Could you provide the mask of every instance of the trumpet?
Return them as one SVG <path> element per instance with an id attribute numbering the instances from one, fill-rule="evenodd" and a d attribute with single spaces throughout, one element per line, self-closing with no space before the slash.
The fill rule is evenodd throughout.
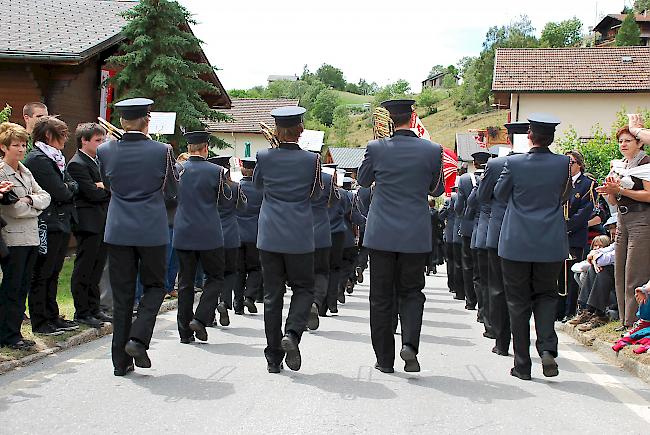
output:
<path id="1" fill-rule="evenodd" d="M 265 123 L 264 122 L 260 122 L 260 128 L 264 137 L 268 140 L 271 145 L 272 148 L 276 148 L 278 147 L 280 143 L 275 134 L 275 131 Z"/>
<path id="2" fill-rule="evenodd" d="M 105 129 L 106 129 L 109 134 L 113 136 L 117 139 L 120 140 L 125 132 L 123 130 L 116 127 L 101 117 L 97 117 L 99 124 Z"/>

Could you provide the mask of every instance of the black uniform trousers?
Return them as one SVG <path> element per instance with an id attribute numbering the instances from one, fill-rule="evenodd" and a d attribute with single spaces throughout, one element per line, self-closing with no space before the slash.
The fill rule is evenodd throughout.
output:
<path id="1" fill-rule="evenodd" d="M 371 339 L 378 363 L 381 367 L 393 367 L 395 352 L 395 342 L 393 332 L 393 324 L 394 314 L 396 310 L 394 297 L 396 292 L 398 303 L 403 345 L 410 345 L 418 353 L 425 296 L 422 291 L 425 285 L 424 269 L 428 253 L 404 253 L 375 250 L 370 250 L 370 317 Z"/>
<path id="2" fill-rule="evenodd" d="M 558 300 L 557 315 L 557 320 L 561 320 L 565 317 L 571 318 L 576 314 L 578 298 L 580 290 L 578 284 L 574 278 L 571 269 L 573 265 L 583 260 L 584 252 L 583 248 L 570 247 L 570 253 L 573 258 L 572 260 L 566 260 L 563 264 L 558 280 L 558 284 L 560 289 L 560 293 L 566 293 L 566 296 L 560 296 Z"/>
<path id="3" fill-rule="evenodd" d="M 224 249 L 224 256 L 225 260 L 224 265 L 224 281 L 222 290 L 220 296 L 220 302 L 224 302 L 227 309 L 232 309 L 233 305 L 233 292 L 236 286 L 238 275 L 239 246 L 238 248 L 228 248 Z"/>
<path id="4" fill-rule="evenodd" d="M 325 315 L 328 307 L 330 311 L 337 311 L 337 306 L 338 286 L 339 286 L 341 275 L 341 270 L 343 262 L 343 247 L 345 239 L 345 233 L 343 232 L 331 233 L 332 245 L 330 249 L 330 269 L 326 305 L 319 307 L 321 315 Z"/>
<path id="5" fill-rule="evenodd" d="M 498 249 L 488 248 L 488 291 L 489 307 L 488 311 L 492 331 L 496 337 L 496 343 L 497 349 L 504 353 L 508 352 L 511 340 L 510 322 L 503 281 L 503 276 L 501 263 L 501 259 L 498 255 Z"/>
<path id="6" fill-rule="evenodd" d="M 235 298 L 234 303 L 235 308 L 243 308 L 243 300 L 245 296 L 254 300 L 261 298 L 262 288 L 262 276 L 261 267 L 258 250 L 255 243 L 242 243 L 238 251 L 238 258 L 237 265 L 238 273 L 234 293 Z"/>
<path id="7" fill-rule="evenodd" d="M 454 265 L 454 252 L 453 245 L 450 241 L 445 243 L 446 259 L 447 281 L 448 289 L 452 292 L 456 292 L 455 274 Z"/>
<path id="8" fill-rule="evenodd" d="M 75 318 L 81 318 L 96 314 L 100 311 L 100 296 L 99 285 L 107 257 L 107 249 L 103 239 L 103 233 L 99 234 L 86 232 L 78 232 L 74 234 L 77 242 L 76 256 L 71 279 L 71 290 L 75 307 Z"/>
<path id="9" fill-rule="evenodd" d="M 471 247 L 470 249 L 471 241 L 471 237 L 462 236 L 462 250 L 461 254 L 463 282 L 465 292 L 465 296 L 467 305 L 473 308 L 477 306 L 477 296 L 474 287 L 474 264 Z"/>
<path id="10" fill-rule="evenodd" d="M 472 280 L 474 292 L 476 296 L 478 318 L 482 320 L 483 316 L 483 295 L 481 290 L 482 286 L 480 274 L 480 268 L 478 256 L 478 250 L 471 248 L 472 264 Z"/>
<path id="11" fill-rule="evenodd" d="M 455 298 L 464 300 L 466 298 L 462 265 L 462 243 L 452 243 L 453 255 L 454 282 L 456 292 Z"/>
<path id="12" fill-rule="evenodd" d="M 330 247 L 326 247 L 324 248 L 317 248 L 314 253 L 314 302 L 319 308 L 323 306 L 326 310 L 327 304 L 327 297 L 330 268 Z"/>
<path id="13" fill-rule="evenodd" d="M 479 312 L 479 315 L 484 325 L 485 331 L 489 333 L 493 333 L 491 322 L 489 314 L 490 310 L 489 285 L 488 281 L 489 277 L 489 262 L 487 249 L 475 249 L 478 268 L 477 295 L 481 293 L 481 308 Z"/>
<path id="14" fill-rule="evenodd" d="M 8 246 L 9 254 L 0 261 L 3 277 L 0 286 L 0 346 L 17 344 L 22 338 L 20 330 L 25 310 L 25 304 L 30 285 L 33 268 L 36 261 L 38 250 L 38 246 Z"/>
<path id="15" fill-rule="evenodd" d="M 513 337 L 514 356 L 514 366 L 521 374 L 530 374 L 532 365 L 530 357 L 530 317 L 534 314 L 537 339 L 536 346 L 539 356 L 544 351 L 548 351 L 557 358 L 558 339 L 554 328 L 555 314 L 558 296 L 557 291 L 557 277 L 562 267 L 562 262 L 549 262 L 545 263 L 523 262 L 502 259 L 503 278 Z"/>
<path id="16" fill-rule="evenodd" d="M 224 281 L 224 247 L 215 249 L 194 251 L 176 249 L 179 262 L 179 278 L 177 324 L 181 339 L 191 337 L 193 334 L 188 325 L 194 318 L 206 326 L 210 326 L 214 323 L 215 312 Z M 197 266 L 200 262 L 206 277 L 202 293 L 196 311 L 193 310 L 194 298 L 194 284 Z"/>
<path id="17" fill-rule="evenodd" d="M 44 326 L 46 323 L 54 321 L 59 315 L 58 305 L 56 300 L 59 275 L 63 265 L 70 237 L 70 233 L 60 232 L 47 232 L 47 255 L 38 255 L 36 261 L 32 278 L 28 301 L 32 329 L 36 330 Z"/>
<path id="18" fill-rule="evenodd" d="M 286 254 L 260 250 L 260 255 L 264 284 L 264 321 L 267 346 L 264 352 L 268 363 L 279 364 L 285 355 L 281 347 L 282 331 L 282 312 L 284 303 L 285 281 L 287 281 L 292 290 L 291 300 L 284 330 L 285 334 L 291 334 L 299 341 L 306 327 L 309 314 L 314 298 L 314 253 L 296 254 Z"/>
<path id="19" fill-rule="evenodd" d="M 148 247 L 116 245 L 108 244 L 109 277 L 113 294 L 113 322 L 112 359 L 115 368 L 123 368 L 131 363 L 132 358 L 126 354 L 124 347 L 129 339 L 133 339 L 143 344 L 148 349 L 153 332 L 157 315 L 166 293 L 165 289 L 167 261 L 167 245 Z M 138 270 L 143 288 L 143 295 L 139 303 L 137 317 L 132 323 L 132 318 L 136 284 Z"/>
<path id="20" fill-rule="evenodd" d="M 363 244 L 364 232 L 360 230 L 359 237 L 357 245 L 359 249 L 356 263 L 356 267 L 360 268 L 362 272 L 366 270 L 368 266 L 368 262 L 369 252 L 368 248 L 364 247 Z"/>
<path id="21" fill-rule="evenodd" d="M 358 252 L 358 246 L 351 246 L 343 249 L 342 258 L 342 262 L 341 273 L 339 281 L 339 292 L 344 291 L 347 283 L 348 279 L 352 280 L 352 277 L 355 273 L 355 268 Z"/>

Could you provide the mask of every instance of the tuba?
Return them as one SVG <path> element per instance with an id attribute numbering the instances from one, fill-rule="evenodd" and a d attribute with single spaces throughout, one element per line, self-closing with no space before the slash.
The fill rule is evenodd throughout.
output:
<path id="1" fill-rule="evenodd" d="M 125 132 L 123 130 L 116 127 L 112 124 L 101 117 L 97 117 L 98 121 L 101 126 L 105 129 L 106 129 L 108 133 L 117 139 L 120 140 Z"/>
<path id="2" fill-rule="evenodd" d="M 274 130 L 265 123 L 264 122 L 260 122 L 260 127 L 261 131 L 264 136 L 269 142 L 270 143 L 272 148 L 277 148 L 279 145 L 279 141 L 276 136 Z"/>

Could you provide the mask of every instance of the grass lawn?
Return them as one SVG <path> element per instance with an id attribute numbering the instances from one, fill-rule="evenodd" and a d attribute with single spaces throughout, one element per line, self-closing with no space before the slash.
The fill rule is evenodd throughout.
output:
<path id="1" fill-rule="evenodd" d="M 88 328 L 88 327 L 81 325 L 79 329 L 75 331 L 67 332 L 58 336 L 48 336 L 36 335 L 32 333 L 30 322 L 23 322 L 21 330 L 24 338 L 36 341 L 35 349 L 28 351 L 21 351 L 11 350 L 7 348 L 0 348 L 0 362 L 12 359 L 17 359 L 47 348 L 56 346 L 56 343 L 64 340 Z M 67 319 L 73 319 L 74 313 L 74 309 L 73 300 L 70 289 L 70 282 L 74 260 L 73 258 L 66 258 L 62 271 L 59 277 L 59 281 L 57 297 L 60 313 Z M 28 317 L 29 313 L 27 309 Z"/>
<path id="2" fill-rule="evenodd" d="M 620 337 L 620 332 L 614 330 L 621 325 L 621 321 L 616 321 L 584 333 L 586 337 L 596 339 L 602 340 L 613 345 Z M 638 355 L 633 352 L 633 349 L 637 346 L 627 346 L 618 353 L 650 366 L 650 354 L 648 353 Z M 612 349 L 612 355 L 614 352 Z"/>
<path id="3" fill-rule="evenodd" d="M 374 97 L 370 96 L 354 94 L 349 92 L 334 90 L 334 91 L 339 98 L 341 104 L 361 104 L 365 103 L 372 102 Z"/>

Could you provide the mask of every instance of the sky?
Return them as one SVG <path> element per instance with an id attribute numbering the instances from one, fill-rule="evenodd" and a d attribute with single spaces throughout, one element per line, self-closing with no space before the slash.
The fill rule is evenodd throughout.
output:
<path id="1" fill-rule="evenodd" d="M 410 81 L 413 91 L 418 92 L 432 66 L 455 64 L 461 57 L 478 55 L 487 30 L 492 26 L 505 25 L 524 14 L 528 15 L 539 35 L 546 22 L 563 20 L 576 16 L 582 20 L 585 32 L 607 13 L 620 13 L 626 0 L 547 0 L 536 2 L 519 0 L 411 1 L 361 0 L 237 0 L 179 0 L 193 15 L 198 24 L 193 27 L 195 34 L 205 43 L 203 48 L 213 66 L 219 67 L 218 76 L 226 89 L 246 89 L 259 85 L 265 85 L 268 75 L 300 75 L 305 64 L 312 72 L 325 62 L 340 68 L 349 82 L 356 82 L 361 78 L 383 85 L 402 79 Z"/>

